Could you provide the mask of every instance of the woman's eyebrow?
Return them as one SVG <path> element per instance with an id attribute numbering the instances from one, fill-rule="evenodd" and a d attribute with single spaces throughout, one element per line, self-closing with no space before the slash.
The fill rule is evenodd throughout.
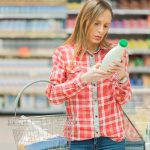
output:
<path id="1" fill-rule="evenodd" d="M 100 23 L 104 21 L 96 20 L 95 22 L 96 22 Z M 110 22 L 105 22 L 107 23 L 103 23 L 109 25 L 112 23 Z"/>
<path id="2" fill-rule="evenodd" d="M 101 20 L 98 19 L 94 22 L 99 22 L 100 23 L 104 21 L 102 20 Z M 106 22 L 106 24 L 111 24 L 111 22 Z"/>

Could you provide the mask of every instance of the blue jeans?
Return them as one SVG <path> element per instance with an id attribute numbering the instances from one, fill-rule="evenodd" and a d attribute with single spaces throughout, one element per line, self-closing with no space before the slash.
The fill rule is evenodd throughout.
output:
<path id="1" fill-rule="evenodd" d="M 88 139 L 90 140 L 76 141 L 72 141 L 71 144 L 71 149 L 69 150 L 125 150 L 125 140 L 121 141 L 122 142 L 118 142 L 114 141 L 107 137 L 98 137 L 100 138 Z"/>

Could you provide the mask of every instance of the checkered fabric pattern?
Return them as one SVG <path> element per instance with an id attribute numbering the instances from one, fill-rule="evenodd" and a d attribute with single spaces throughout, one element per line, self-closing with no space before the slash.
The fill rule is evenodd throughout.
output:
<path id="1" fill-rule="evenodd" d="M 101 80 L 96 83 L 91 83 L 87 84 L 83 83 L 80 78 L 80 75 L 89 69 L 90 65 L 90 55 L 87 51 L 80 60 L 78 57 L 73 63 L 74 65 L 70 67 L 71 60 L 73 59 L 74 46 L 64 45 L 57 48 L 54 53 L 53 58 L 53 66 L 51 69 L 50 81 L 56 84 L 55 86 L 50 84 L 47 86 L 46 93 L 50 103 L 59 104 L 65 102 L 66 104 L 66 111 L 69 116 L 71 115 L 70 120 L 74 120 L 71 129 L 72 133 L 71 140 L 83 140 L 93 138 L 95 137 L 95 127 L 93 121 L 94 111 L 93 102 L 94 104 L 92 89 L 96 84 L 97 86 L 98 115 L 99 119 L 99 130 L 100 136 L 110 137 L 112 140 L 119 141 L 123 140 L 125 138 L 124 123 L 124 116 L 122 110 L 122 105 L 126 103 L 130 100 L 131 96 L 131 89 L 129 79 L 125 84 L 120 84 L 115 73 L 112 77 L 103 81 Z M 91 56 L 95 58 L 95 63 L 102 62 L 105 55 L 109 50 L 104 48 L 98 48 L 100 49 Z M 127 72 L 128 60 L 128 56 L 126 53 L 126 70 Z"/>

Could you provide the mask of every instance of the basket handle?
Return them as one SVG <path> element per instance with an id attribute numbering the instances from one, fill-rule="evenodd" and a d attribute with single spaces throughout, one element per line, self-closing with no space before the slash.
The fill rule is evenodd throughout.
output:
<path id="1" fill-rule="evenodd" d="M 140 135 L 140 133 L 137 128 L 136 128 L 134 124 L 129 117 L 125 112 L 123 109 L 123 113 L 132 126 L 135 130 L 141 139 L 144 141 L 144 139 L 142 135 L 141 133 Z"/>
<path id="2" fill-rule="evenodd" d="M 56 85 L 50 81 L 46 80 L 37 80 L 32 82 L 31 82 L 25 85 L 19 93 L 18 93 L 16 98 L 15 99 L 15 118 L 16 116 L 16 112 L 18 103 L 21 96 L 25 90 L 26 89 L 32 85 L 36 83 L 43 82 L 49 83 L 53 85 Z"/>

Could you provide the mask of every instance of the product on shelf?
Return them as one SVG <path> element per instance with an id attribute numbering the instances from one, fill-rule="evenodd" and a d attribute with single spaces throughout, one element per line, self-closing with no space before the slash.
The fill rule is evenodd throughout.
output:
<path id="1" fill-rule="evenodd" d="M 149 29 L 150 27 L 150 15 L 148 15 L 147 18 L 147 23 Z"/>
<path id="2" fill-rule="evenodd" d="M 143 75 L 142 79 L 143 77 L 143 83 L 145 87 L 150 87 L 150 75 Z M 147 106 L 148 106 L 148 105 L 147 104 Z"/>
<path id="3" fill-rule="evenodd" d="M 130 4 L 128 0 L 119 0 L 118 5 L 118 7 L 122 9 L 127 8 L 131 7 L 130 6 Z"/>
<path id="4" fill-rule="evenodd" d="M 19 50 L 19 55 L 22 57 L 29 57 L 30 56 L 30 52 L 28 47 L 21 47 Z"/>
<path id="5" fill-rule="evenodd" d="M 148 0 L 119 0 L 118 7 L 122 9 L 148 9 Z"/>
<path id="6" fill-rule="evenodd" d="M 38 109 L 43 109 L 48 107 L 48 99 L 44 96 L 35 96 L 35 108 Z"/>
<path id="7" fill-rule="evenodd" d="M 34 96 L 29 95 L 25 95 L 21 97 L 20 104 L 20 108 L 25 110 L 29 110 L 30 109 L 31 110 L 35 108 L 35 105 Z"/>
<path id="8" fill-rule="evenodd" d="M 0 109 L 3 109 L 4 105 L 4 101 L 5 101 L 3 96 L 0 96 Z"/>
<path id="9" fill-rule="evenodd" d="M 145 66 L 149 66 L 150 68 L 150 56 L 144 56 L 144 64 Z"/>
<path id="10" fill-rule="evenodd" d="M 143 86 L 143 80 L 141 76 L 142 75 L 132 75 L 131 74 L 130 79 L 131 86 L 135 87 L 135 86 L 139 87 Z"/>
<path id="11" fill-rule="evenodd" d="M 68 0 L 41 0 L 43 1 L 37 0 L 20 0 L 22 1 L 18 0 L 1 0 L 0 3 L 0 5 L 15 5 L 13 4 L 18 5 L 22 5 L 20 6 L 29 5 L 33 5 L 35 6 L 38 5 L 36 6 L 41 5 L 65 5 L 67 1 Z"/>

